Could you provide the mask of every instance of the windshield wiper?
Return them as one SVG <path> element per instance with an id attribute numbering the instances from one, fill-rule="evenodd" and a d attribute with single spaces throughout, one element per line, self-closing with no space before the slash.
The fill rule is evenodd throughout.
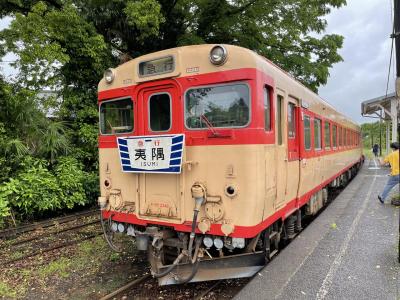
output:
<path id="1" fill-rule="evenodd" d="M 208 128 L 212 133 L 214 137 L 218 137 L 220 135 L 215 129 L 212 124 L 204 114 L 201 114 L 200 117 L 201 120 L 205 123 Z"/>

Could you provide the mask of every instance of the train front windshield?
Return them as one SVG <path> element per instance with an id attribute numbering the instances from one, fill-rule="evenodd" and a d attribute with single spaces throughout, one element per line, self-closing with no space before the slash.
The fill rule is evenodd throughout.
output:
<path id="1" fill-rule="evenodd" d="M 185 114 L 186 126 L 191 129 L 199 129 L 206 128 L 207 126 L 206 122 L 209 122 L 212 126 L 217 128 L 232 127 L 243 127 L 247 125 L 249 121 L 249 104 L 250 100 L 249 91 L 249 87 L 245 84 L 232 84 L 228 85 L 209 86 L 191 89 L 186 93 L 185 102 Z"/>
<path id="2" fill-rule="evenodd" d="M 105 135 L 123 133 L 128 133 L 133 131 L 134 120 L 133 111 L 133 103 L 131 99 L 128 98 L 126 99 L 111 100 L 102 103 L 100 107 L 100 129 L 101 133 Z"/>

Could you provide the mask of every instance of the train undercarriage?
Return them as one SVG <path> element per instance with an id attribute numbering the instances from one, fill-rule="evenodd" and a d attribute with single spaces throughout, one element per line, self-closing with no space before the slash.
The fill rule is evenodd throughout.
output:
<path id="1" fill-rule="evenodd" d="M 169 227 L 155 226 L 147 226 L 147 227 L 118 223 L 111 220 L 102 222 L 107 241 L 114 250 L 119 250 L 113 243 L 113 236 L 118 233 L 125 233 L 135 238 L 137 250 L 147 251 L 147 253 L 152 275 L 158 279 L 160 285 L 181 284 L 188 282 L 206 281 L 233 278 L 251 277 L 261 269 L 286 245 L 302 230 L 303 226 L 313 219 L 331 200 L 329 195 L 335 195 L 334 191 L 346 186 L 356 174 L 362 162 L 358 163 L 311 196 L 303 206 L 288 216 L 284 220 L 279 219 L 253 238 L 237 238 L 218 236 L 213 236 L 205 234 L 195 234 L 197 215 L 202 204 L 201 196 L 195 198 L 196 202 L 193 219 L 191 232 L 178 232 Z"/>

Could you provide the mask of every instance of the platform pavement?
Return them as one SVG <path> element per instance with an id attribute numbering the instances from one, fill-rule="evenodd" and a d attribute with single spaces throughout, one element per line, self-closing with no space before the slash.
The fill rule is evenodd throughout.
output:
<path id="1" fill-rule="evenodd" d="M 365 162 L 361 171 L 329 206 L 291 243 L 274 259 L 249 282 L 234 299 L 238 300 L 261 299 L 358 299 L 391 299 L 400 300 L 400 265 L 397 260 L 398 252 L 398 243 L 399 209 L 392 206 L 389 202 L 383 205 L 377 201 L 377 195 L 382 189 L 387 179 L 388 169 L 377 169 L 373 161 Z"/>

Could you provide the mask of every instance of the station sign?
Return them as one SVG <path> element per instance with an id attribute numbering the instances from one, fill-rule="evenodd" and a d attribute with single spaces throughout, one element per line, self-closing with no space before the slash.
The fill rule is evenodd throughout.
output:
<path id="1" fill-rule="evenodd" d="M 140 136 L 128 137 L 118 137 L 117 139 L 122 169 L 123 172 L 144 173 L 173 173 L 177 174 L 181 173 L 184 138 L 184 134 L 179 134 L 177 135 Z"/>

